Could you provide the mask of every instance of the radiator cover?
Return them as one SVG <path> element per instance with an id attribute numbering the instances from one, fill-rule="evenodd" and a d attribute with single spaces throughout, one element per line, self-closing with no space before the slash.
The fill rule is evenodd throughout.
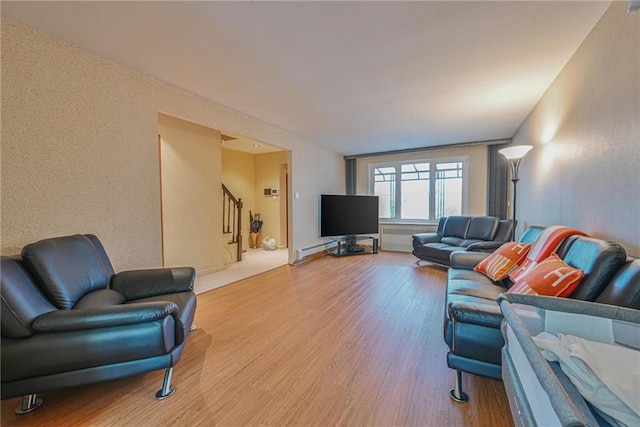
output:
<path id="1" fill-rule="evenodd" d="M 382 250 L 404 252 L 412 252 L 413 248 L 411 235 L 415 234 L 432 232 L 436 231 L 437 224 L 380 224 L 380 244 Z"/>

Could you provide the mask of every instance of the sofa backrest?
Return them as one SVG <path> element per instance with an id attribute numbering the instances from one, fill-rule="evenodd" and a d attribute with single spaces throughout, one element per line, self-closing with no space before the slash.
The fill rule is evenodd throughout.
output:
<path id="1" fill-rule="evenodd" d="M 505 242 L 510 241 L 512 235 L 513 229 L 513 220 L 499 220 L 498 227 L 494 236 L 493 240 L 499 242 Z"/>
<path id="2" fill-rule="evenodd" d="M 465 238 L 466 240 L 487 241 L 492 241 L 494 238 L 500 222 L 500 218 L 493 216 L 474 216 L 471 217 Z"/>
<path id="3" fill-rule="evenodd" d="M 523 233 L 518 242 L 525 243 L 534 243 L 543 232 L 546 227 L 538 226 L 529 226 Z"/>
<path id="4" fill-rule="evenodd" d="M 22 251 L 22 259 L 27 270 L 45 295 L 60 309 L 71 309 L 79 299 L 89 292 L 107 287 L 110 279 L 114 272 L 111 264 L 102 245 L 94 235 L 73 235 L 42 240 L 25 246 Z"/>
<path id="5" fill-rule="evenodd" d="M 24 338 L 34 334 L 31 325 L 36 318 L 44 314 L 58 309 L 46 299 L 32 279 L 25 270 L 20 260 L 2 255 L 0 263 L 0 285 L 1 303 L 0 316 L 2 337 L 13 338 Z"/>
<path id="6" fill-rule="evenodd" d="M 584 271 L 584 276 L 576 289 L 570 297 L 576 299 L 588 301 L 594 301 L 603 290 L 626 261 L 626 252 L 623 247 L 616 243 L 585 236 L 571 236 L 565 240 L 557 251 L 558 255 L 569 265 Z"/>
<path id="7" fill-rule="evenodd" d="M 628 259 L 605 288 L 595 300 L 595 302 L 619 306 L 632 308 L 640 310 L 640 259 Z"/>
<path id="8" fill-rule="evenodd" d="M 441 242 L 449 245 L 460 246 L 466 237 L 467 231 L 471 220 L 471 216 L 449 216 L 446 220 L 443 229 Z"/>

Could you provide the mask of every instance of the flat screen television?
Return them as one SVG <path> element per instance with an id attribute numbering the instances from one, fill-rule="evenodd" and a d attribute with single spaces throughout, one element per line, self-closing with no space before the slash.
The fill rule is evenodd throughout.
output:
<path id="1" fill-rule="evenodd" d="M 354 236 L 356 235 L 377 234 L 379 231 L 378 227 L 379 219 L 379 205 L 378 196 L 346 195 L 328 195 L 322 194 L 320 202 L 320 237 Z"/>

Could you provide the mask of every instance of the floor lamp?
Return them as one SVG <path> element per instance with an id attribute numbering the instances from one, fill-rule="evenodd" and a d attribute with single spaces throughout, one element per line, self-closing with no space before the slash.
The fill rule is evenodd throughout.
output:
<path id="1" fill-rule="evenodd" d="M 515 146 L 511 146 L 497 151 L 501 154 L 510 162 L 511 168 L 511 180 L 513 183 L 512 218 L 513 224 L 511 240 L 515 242 L 516 224 L 516 216 L 517 184 L 519 180 L 518 173 L 520 162 L 533 147 L 530 145 L 519 145 Z"/>

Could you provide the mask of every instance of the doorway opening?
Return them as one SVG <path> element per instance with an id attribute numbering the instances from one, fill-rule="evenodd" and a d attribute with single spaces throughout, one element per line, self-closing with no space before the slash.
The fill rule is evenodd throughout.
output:
<path id="1" fill-rule="evenodd" d="M 163 264 L 167 267 L 181 265 L 192 265 L 203 280 L 210 274 L 228 277 L 214 280 L 214 287 L 218 287 L 218 282 L 229 280 L 235 281 L 287 263 L 289 259 L 289 167 L 291 160 L 291 152 L 275 146 L 166 115 L 158 114 Z M 235 221 L 240 222 L 241 259 L 237 254 L 236 247 L 223 224 L 223 185 L 242 201 L 242 209 Z M 250 247 L 251 216 L 258 214 L 262 224 L 255 247 Z M 265 251 L 263 241 L 268 238 L 268 243 L 275 243 L 276 251 Z"/>

